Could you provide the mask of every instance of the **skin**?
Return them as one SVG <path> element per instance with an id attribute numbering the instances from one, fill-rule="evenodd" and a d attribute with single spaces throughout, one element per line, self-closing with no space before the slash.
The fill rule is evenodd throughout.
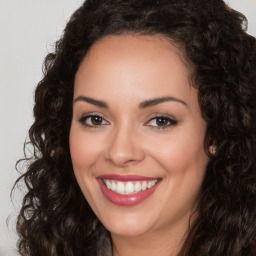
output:
<path id="1" fill-rule="evenodd" d="M 106 228 L 110 231 L 113 244 L 113 255 L 126 256 L 130 255 L 151 256 L 159 255 L 163 256 L 177 255 L 188 231 L 190 217 L 195 213 L 208 159 L 204 149 L 204 141 L 206 130 L 206 124 L 201 115 L 198 100 L 197 90 L 191 87 L 188 68 L 181 57 L 182 53 L 164 37 L 158 36 L 118 35 L 104 38 L 92 46 L 80 66 L 75 78 L 73 116 L 70 133 L 70 148 L 74 171 L 81 190 L 95 213 Z M 162 182 L 151 196 L 144 201 L 134 206 L 126 207 L 113 204 L 103 195 L 96 178 L 104 174 L 131 174 L 161 178 Z M 170 96 L 178 100 L 170 100 L 151 106 L 143 108 L 139 106 L 144 101 Z M 105 102 L 108 108 L 92 104 L 82 100 L 80 96 L 88 97 Z M 92 119 L 85 117 L 91 114 L 97 115 L 103 118 L 101 123 L 92 126 Z M 158 116 L 162 116 L 175 120 L 176 124 L 167 121 L 164 126 L 159 127 Z"/>

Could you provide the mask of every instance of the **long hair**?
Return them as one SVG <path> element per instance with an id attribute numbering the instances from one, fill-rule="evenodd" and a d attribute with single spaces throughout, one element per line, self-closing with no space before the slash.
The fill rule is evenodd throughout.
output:
<path id="1" fill-rule="evenodd" d="M 29 131 L 28 145 L 33 148 L 32 156 L 26 156 L 27 168 L 15 183 L 24 182 L 27 189 L 17 221 L 17 229 L 19 236 L 18 249 L 21 256 L 73 256 L 96 255 L 96 242 L 99 230 L 103 228 L 92 211 L 81 191 L 74 176 L 69 149 L 69 133 L 72 116 L 72 101 L 75 75 L 81 62 L 92 45 L 97 41 L 109 35 L 119 35 L 128 33 L 142 35 L 163 35 L 183 49 L 186 63 L 190 66 L 194 85 L 198 90 L 198 98 L 202 114 L 207 123 L 207 131 L 205 139 L 205 149 L 213 144 L 217 151 L 214 155 L 209 153 L 210 158 L 201 190 L 201 198 L 196 221 L 192 223 L 180 255 L 193 256 L 243 256 L 256 255 L 256 101 L 256 40 L 246 33 L 247 20 L 244 16 L 228 7 L 222 0 L 87 0 L 72 16 L 54 50 L 46 56 L 44 63 L 44 76 L 37 86 L 35 93 L 34 122 Z"/>

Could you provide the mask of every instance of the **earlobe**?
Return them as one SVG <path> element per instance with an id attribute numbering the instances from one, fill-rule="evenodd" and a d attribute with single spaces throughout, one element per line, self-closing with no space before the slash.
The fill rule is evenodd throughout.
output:
<path id="1" fill-rule="evenodd" d="M 213 155 L 217 154 L 216 153 L 216 146 L 215 145 L 211 145 L 210 147 L 209 145 L 209 152 Z"/>

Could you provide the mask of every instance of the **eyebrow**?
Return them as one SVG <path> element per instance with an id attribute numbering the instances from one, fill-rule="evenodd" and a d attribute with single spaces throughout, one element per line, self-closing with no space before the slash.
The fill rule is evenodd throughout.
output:
<path id="1" fill-rule="evenodd" d="M 79 101 L 83 101 L 99 107 L 104 108 L 109 108 L 106 102 L 94 99 L 89 97 L 83 96 L 78 96 L 77 98 L 73 100 L 73 103 L 75 103 Z"/>
<path id="2" fill-rule="evenodd" d="M 180 103 L 186 106 L 186 107 L 188 106 L 186 102 L 177 98 L 169 96 L 167 96 L 165 97 L 155 98 L 144 101 L 139 104 L 139 108 L 142 109 L 149 107 L 151 107 L 168 101 L 172 101 Z M 103 108 L 109 108 L 108 104 L 106 102 L 98 100 L 85 96 L 81 96 L 83 95 L 79 96 L 75 99 L 74 98 L 73 103 L 75 103 L 79 101 L 83 101 L 96 106 Z"/>
<path id="3" fill-rule="evenodd" d="M 157 105 L 168 101 L 172 101 L 180 103 L 186 106 L 187 108 L 188 106 L 188 104 L 182 100 L 179 99 L 174 97 L 168 96 L 165 97 L 155 98 L 144 101 L 139 104 L 139 108 L 145 108 Z"/>

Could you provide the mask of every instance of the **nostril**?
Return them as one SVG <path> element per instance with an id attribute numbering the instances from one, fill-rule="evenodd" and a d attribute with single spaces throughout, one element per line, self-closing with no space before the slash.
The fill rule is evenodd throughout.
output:
<path id="1" fill-rule="evenodd" d="M 144 158 L 144 154 L 142 149 L 139 149 L 135 150 L 127 151 L 125 152 L 111 151 L 106 154 L 105 159 L 109 162 L 117 166 L 122 166 L 133 165 L 143 160 Z M 142 152 L 139 152 L 140 151 Z"/>
<path id="2" fill-rule="evenodd" d="M 124 157 L 115 157 L 117 156 L 113 157 L 114 156 L 106 158 L 107 161 L 117 166 L 125 166 L 134 164 L 139 161 L 135 159 L 128 159 Z"/>
<path id="3" fill-rule="evenodd" d="M 119 127 L 119 129 L 117 130 L 113 130 L 112 137 L 110 137 L 105 149 L 105 159 L 109 162 L 117 166 L 125 166 L 135 164 L 140 161 L 144 159 L 144 152 L 143 148 L 139 142 L 139 141 L 135 135 L 133 130 L 128 126 L 124 127 L 123 125 L 123 127 Z"/>

